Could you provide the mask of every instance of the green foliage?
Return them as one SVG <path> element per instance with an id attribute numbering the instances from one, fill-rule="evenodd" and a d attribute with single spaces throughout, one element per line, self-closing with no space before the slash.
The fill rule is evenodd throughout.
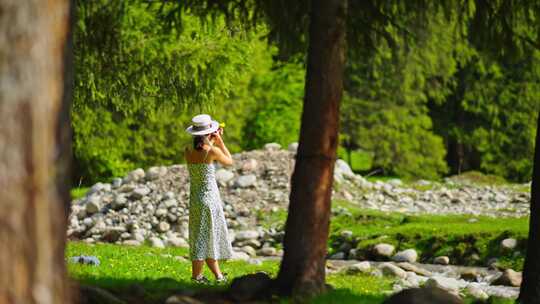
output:
<path id="1" fill-rule="evenodd" d="M 359 149 L 357 150 L 349 150 L 339 145 L 337 153 L 338 157 L 348 162 L 352 170 L 356 172 L 364 172 L 372 168 L 372 164 L 373 158 L 372 153 L 367 152 Z"/>
<path id="2" fill-rule="evenodd" d="M 538 109 L 540 105 L 539 71 L 538 67 L 539 51 L 529 49 L 530 55 L 519 57 L 518 53 L 487 53 L 485 48 L 478 48 L 469 41 L 470 32 L 462 27 L 462 20 L 454 15 L 448 16 L 434 12 L 424 17 L 427 25 L 420 27 L 405 16 L 399 20 L 416 38 L 408 41 L 399 35 L 397 26 L 390 26 L 385 29 L 388 39 L 380 40 L 373 52 L 367 52 L 360 59 L 349 63 L 346 85 L 347 94 L 343 101 L 342 122 L 342 143 L 348 149 L 362 148 L 373 153 L 373 166 L 382 168 L 386 174 L 393 174 L 406 178 L 436 178 L 447 172 L 460 173 L 466 170 L 478 170 L 520 182 L 530 180 Z"/>
<path id="3" fill-rule="evenodd" d="M 266 142 L 278 142 L 285 145 L 298 140 L 305 75 L 302 57 L 289 56 L 299 51 L 305 52 L 308 2 L 300 1 L 291 6 L 282 1 L 258 1 L 247 3 L 230 0 L 218 5 L 214 2 L 200 1 L 145 3 L 138 1 L 115 2 L 99 1 L 77 1 L 75 36 L 75 96 L 72 114 L 74 133 L 73 147 L 76 164 L 76 183 L 88 184 L 115 176 L 120 176 L 135 168 L 182 162 L 181 150 L 191 139 L 183 130 L 193 115 L 206 112 L 227 123 L 225 138 L 231 151 L 259 148 Z M 536 22 L 530 23 L 538 9 L 521 3 L 507 12 L 502 2 L 486 3 L 472 1 L 444 5 L 423 1 L 413 3 L 376 1 L 350 3 L 348 18 L 349 60 L 345 82 L 346 93 L 342 104 L 340 157 L 350 161 L 354 170 L 368 172 L 382 168 L 384 174 L 408 178 L 436 179 L 445 174 L 473 170 L 499 175 L 513 181 L 530 180 L 537 110 L 540 104 L 539 53 L 528 40 L 535 35 Z M 496 45 L 509 46 L 496 50 L 486 46 L 483 37 L 491 37 Z M 268 43 L 266 37 L 280 45 L 279 50 Z M 495 11 L 500 19 L 493 19 Z"/>
<path id="4" fill-rule="evenodd" d="M 435 179 L 448 170 L 444 161 L 445 149 L 441 138 L 433 133 L 431 120 L 428 112 L 427 103 L 429 99 L 443 100 L 448 93 L 445 84 L 455 70 L 455 63 L 449 55 L 454 35 L 450 29 L 442 26 L 444 22 L 442 16 L 434 15 L 428 29 L 416 29 L 423 38 L 414 44 L 410 44 L 408 49 L 395 50 L 386 42 L 380 42 L 375 54 L 366 54 L 363 60 L 350 63 L 347 72 L 346 90 L 347 94 L 343 101 L 342 122 L 342 132 L 345 136 L 345 145 L 352 148 L 359 147 L 373 153 L 373 166 L 383 168 L 386 174 L 396 174 L 405 178 L 426 178 Z M 393 39 L 399 43 L 405 43 L 394 33 Z"/>
<path id="5" fill-rule="evenodd" d="M 538 51 L 532 53 L 528 58 L 509 62 L 503 58 L 492 58 L 470 49 L 471 56 L 463 59 L 455 76 L 454 92 L 443 104 L 434 103 L 430 106 L 436 132 L 443 136 L 449 148 L 449 163 L 455 173 L 467 170 L 477 170 L 505 177 L 510 180 L 522 182 L 530 180 L 532 171 L 532 159 L 536 129 L 536 121 L 540 104 L 540 87 L 537 83 L 540 79 L 540 71 L 537 67 L 540 57 Z"/>
<path id="6" fill-rule="evenodd" d="M 136 3 L 111 5 L 108 1 L 77 2 L 78 21 L 75 30 L 75 63 L 77 67 L 74 104 L 72 112 L 74 135 L 73 149 L 76 162 L 77 182 L 88 184 L 107 178 L 122 175 L 135 168 L 183 162 L 182 148 L 190 143 L 190 137 L 184 130 L 193 115 L 206 112 L 227 123 L 225 136 L 232 151 L 239 151 L 243 142 L 242 129 L 252 101 L 249 92 L 249 86 L 252 78 L 271 69 L 271 54 L 266 52 L 267 44 L 261 37 L 264 33 L 263 27 L 257 33 L 240 30 L 233 24 L 227 24 L 219 18 L 212 23 L 206 23 L 195 17 L 184 17 L 182 32 L 171 30 L 157 17 L 159 8 Z"/>
<path id="7" fill-rule="evenodd" d="M 252 116 L 248 118 L 244 132 L 244 147 L 248 149 L 254 149 L 261 148 L 265 143 L 274 142 L 280 143 L 282 146 L 286 146 L 292 142 L 297 142 L 300 128 L 300 121 L 302 110 L 302 102 L 304 83 L 304 71 L 302 65 L 298 63 L 292 62 L 279 65 L 270 72 L 254 79 L 251 84 L 250 89 L 256 105 Z"/>

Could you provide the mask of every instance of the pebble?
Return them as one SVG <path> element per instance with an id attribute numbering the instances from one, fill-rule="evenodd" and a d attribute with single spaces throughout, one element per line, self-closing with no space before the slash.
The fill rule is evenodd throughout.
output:
<path id="1" fill-rule="evenodd" d="M 392 259 L 396 262 L 404 262 L 413 263 L 417 261 L 418 255 L 415 249 L 408 249 L 399 252 L 394 255 Z"/>
<path id="2" fill-rule="evenodd" d="M 235 184 L 236 186 L 241 188 L 245 188 L 249 187 L 254 186 L 257 179 L 255 175 L 251 174 L 247 174 L 249 175 L 244 175 L 240 176 L 236 179 Z"/>
<path id="3" fill-rule="evenodd" d="M 449 257 L 447 256 L 437 256 L 439 257 L 435 257 L 433 262 L 435 263 L 433 264 L 445 265 L 449 265 L 450 261 Z"/>
<path id="4" fill-rule="evenodd" d="M 375 245 L 373 249 L 373 254 L 379 257 L 383 257 L 386 258 L 390 257 L 393 253 L 395 249 L 395 248 L 393 245 L 384 243 L 380 243 L 380 244 Z"/>
<path id="5" fill-rule="evenodd" d="M 165 246 L 162 240 L 156 237 L 152 237 L 154 238 L 150 238 L 150 242 L 152 247 L 160 248 L 164 248 Z"/>
<path id="6" fill-rule="evenodd" d="M 383 264 L 379 265 L 379 269 L 381 270 L 383 275 L 387 276 L 391 276 L 400 278 L 404 279 L 407 275 L 405 271 L 399 267 L 391 263 L 381 263 Z"/>
<path id="7" fill-rule="evenodd" d="M 510 250 L 514 249 L 517 245 L 517 240 L 513 238 L 507 238 L 503 240 L 502 239 L 501 244 L 502 248 L 506 250 Z"/>
<path id="8" fill-rule="evenodd" d="M 350 266 L 349 266 L 345 269 L 348 274 L 366 273 L 370 273 L 369 272 L 371 269 L 372 268 L 370 262 L 366 261 L 362 261 L 364 262 L 357 263 Z"/>

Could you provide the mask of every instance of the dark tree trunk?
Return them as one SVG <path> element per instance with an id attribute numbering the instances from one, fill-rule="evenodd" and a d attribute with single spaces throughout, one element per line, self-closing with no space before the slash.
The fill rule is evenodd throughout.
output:
<path id="1" fill-rule="evenodd" d="M 540 209 L 540 156 L 540 114 L 538 118 L 535 150 L 533 172 L 531 191 L 530 218 L 528 241 L 523 273 L 523 280 L 518 301 L 525 304 L 540 303 L 540 241 L 539 237 L 540 221 L 539 215 Z"/>
<path id="2" fill-rule="evenodd" d="M 343 87 L 343 71 L 345 58 L 345 36 L 346 0 L 313 0 L 311 4 L 307 74 L 299 144 L 294 171 L 291 182 L 292 187 L 284 243 L 284 254 L 277 280 L 278 287 L 283 294 L 315 294 L 325 290 L 325 258 L 327 254 L 327 244 L 333 176 L 333 172 L 338 142 L 339 118 L 339 105 L 341 100 Z"/>
<path id="3" fill-rule="evenodd" d="M 0 245 L 0 303 L 48 303 L 70 303 L 64 258 L 69 186 L 68 180 L 70 158 L 69 129 L 69 106 L 71 99 L 70 72 L 66 78 L 66 67 L 70 66 L 69 46 L 70 10 L 70 0 L 0 0 Z"/>

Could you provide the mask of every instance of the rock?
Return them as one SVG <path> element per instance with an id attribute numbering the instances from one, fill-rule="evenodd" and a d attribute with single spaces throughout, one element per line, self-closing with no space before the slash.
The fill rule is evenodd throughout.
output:
<path id="1" fill-rule="evenodd" d="M 233 251 L 233 253 L 231 259 L 234 260 L 239 260 L 248 261 L 250 258 L 250 256 L 246 253 L 242 251 Z"/>
<path id="2" fill-rule="evenodd" d="M 163 239 L 166 246 L 173 246 L 170 233 L 174 232 L 175 237 L 188 238 L 189 199 L 189 173 L 185 165 L 173 165 L 165 167 L 156 166 L 145 170 L 136 170 L 122 178 L 113 179 L 112 186 L 105 183 L 96 183 L 85 197 L 73 201 L 66 231 L 70 239 L 91 242 L 144 243 L 146 239 L 157 236 Z M 248 245 L 256 249 L 258 254 L 263 255 L 261 247 L 273 247 L 283 241 L 283 231 L 274 231 L 267 237 L 268 228 L 256 227 L 258 217 L 286 210 L 290 191 L 290 180 L 295 161 L 294 153 L 283 149 L 271 150 L 260 149 L 233 154 L 234 164 L 229 167 L 216 166 L 216 178 L 220 184 L 220 194 L 230 230 L 255 230 L 258 238 L 234 242 L 236 248 Z M 409 213 L 465 213 L 475 216 L 480 214 L 489 216 L 508 215 L 523 216 L 528 214 L 527 204 L 514 203 L 516 197 L 523 202 L 530 201 L 530 194 L 520 194 L 510 188 L 489 187 L 461 184 L 457 187 L 434 182 L 425 190 L 416 189 L 405 183 L 397 187 L 398 183 L 370 182 L 358 175 L 344 176 L 352 172 L 342 160 L 337 162 L 337 170 L 342 179 L 338 189 L 334 189 L 333 198 L 349 199 L 362 208 L 373 208 L 383 211 L 403 211 Z M 365 248 L 356 249 L 357 242 L 354 235 L 345 232 L 337 237 L 340 242 L 335 249 L 343 253 L 347 259 L 356 258 L 362 259 L 387 260 L 396 252 L 394 246 L 385 257 L 375 253 L 375 249 L 367 253 Z M 235 185 L 235 180 L 243 174 L 252 175 L 256 178 L 252 185 L 244 188 Z M 350 212 L 345 208 L 333 208 L 332 215 L 351 216 Z M 124 227 L 130 232 L 111 233 L 106 230 L 113 227 Z M 450 198 L 463 200 L 465 204 L 452 204 Z M 166 222 L 170 226 L 168 230 L 159 227 L 160 222 Z M 516 248 L 507 255 L 518 254 L 519 241 Z M 274 249 L 265 249 L 266 254 L 273 253 Z M 92 200 L 97 206 L 86 206 Z M 470 260 L 475 255 L 471 253 L 466 259 Z M 498 196 L 500 203 L 491 198 Z M 135 234 L 139 229 L 145 232 Z M 508 199 L 502 200 L 500 194 Z"/>
<path id="3" fill-rule="evenodd" d="M 329 259 L 334 260 L 344 260 L 345 258 L 345 253 L 343 252 L 338 252 L 336 253 L 335 253 L 329 256 Z"/>
<path id="4" fill-rule="evenodd" d="M 401 251 L 395 254 L 392 259 L 396 262 L 405 262 L 412 263 L 416 262 L 418 256 L 416 250 L 412 249 L 406 249 L 408 250 Z"/>
<path id="5" fill-rule="evenodd" d="M 164 248 L 165 247 L 163 241 L 160 239 L 156 237 L 151 237 L 149 241 L 150 241 L 152 247 L 160 248 Z"/>
<path id="6" fill-rule="evenodd" d="M 80 292 L 78 301 L 81 303 L 90 303 L 111 304 L 122 304 L 126 303 L 116 297 L 108 291 L 95 286 L 91 286 L 81 285 L 78 292 Z"/>
<path id="7" fill-rule="evenodd" d="M 489 295 L 481 289 L 478 285 L 473 283 L 474 284 L 469 284 L 466 288 L 467 293 L 475 299 L 484 301 L 488 299 L 489 297 Z"/>
<path id="8" fill-rule="evenodd" d="M 120 178 L 114 178 L 112 181 L 112 188 L 119 188 L 122 184 L 122 179 Z"/>
<path id="9" fill-rule="evenodd" d="M 145 241 L 144 233 L 142 231 L 138 230 L 132 232 L 132 237 L 135 241 L 136 240 L 141 243 Z"/>
<path id="10" fill-rule="evenodd" d="M 468 284 L 464 282 L 462 283 L 455 279 L 446 277 L 438 276 L 433 276 L 427 280 L 424 286 L 426 287 L 435 288 L 439 288 L 452 292 L 458 292 L 460 288 L 464 287 Z"/>
<path id="11" fill-rule="evenodd" d="M 281 149 L 281 145 L 277 143 L 268 143 L 264 145 L 264 149 L 267 151 L 276 151 Z"/>
<path id="12" fill-rule="evenodd" d="M 122 242 L 123 245 L 132 246 L 140 246 L 141 244 L 142 243 L 136 240 L 126 240 Z"/>
<path id="13" fill-rule="evenodd" d="M 438 288 L 427 288 L 416 288 L 406 289 L 399 292 L 393 295 L 389 298 L 382 303 L 384 304 L 463 304 L 464 302 L 456 295 L 442 289 Z"/>
<path id="14" fill-rule="evenodd" d="M 175 247 L 179 247 L 188 248 L 189 246 L 189 245 L 185 239 L 177 237 L 169 237 L 167 241 L 167 243 Z"/>
<path id="15" fill-rule="evenodd" d="M 166 209 L 160 208 L 162 209 L 157 209 L 154 214 L 155 216 L 159 218 L 163 217 L 168 214 L 168 210 Z M 159 232 L 163 232 L 165 231 L 161 231 Z"/>
<path id="16" fill-rule="evenodd" d="M 478 280 L 479 275 L 477 271 L 474 269 L 466 269 L 460 273 L 460 278 L 466 281 L 473 282 L 477 282 Z"/>
<path id="17" fill-rule="evenodd" d="M 257 180 L 255 175 L 251 174 L 247 174 L 249 175 L 244 175 L 240 176 L 236 179 L 235 184 L 236 187 L 245 188 L 250 187 L 255 185 L 256 181 Z"/>
<path id="18" fill-rule="evenodd" d="M 121 227 L 107 227 L 103 233 L 102 234 L 101 240 L 106 242 L 110 242 L 112 243 L 117 241 L 120 237 L 122 233 L 126 231 L 125 227 L 119 226 Z"/>
<path id="19" fill-rule="evenodd" d="M 165 167 L 152 167 L 148 169 L 146 173 L 146 180 L 155 180 L 164 175 L 167 174 L 167 168 Z"/>
<path id="20" fill-rule="evenodd" d="M 71 263 L 73 263 L 98 266 L 100 265 L 100 260 L 95 256 L 86 256 L 82 255 L 80 256 L 76 256 L 72 257 L 69 259 Z"/>
<path id="21" fill-rule="evenodd" d="M 222 168 L 221 168 L 217 170 L 215 174 L 216 178 L 216 181 L 223 185 L 224 185 L 228 182 L 234 178 L 234 173 L 226 169 Z"/>
<path id="22" fill-rule="evenodd" d="M 501 247 L 506 250 L 510 250 L 514 249 L 517 245 L 517 240 L 513 238 L 507 238 L 501 241 Z"/>
<path id="23" fill-rule="evenodd" d="M 127 176 L 126 178 L 126 182 L 136 182 L 145 178 L 145 173 L 143 169 L 141 168 L 139 168 L 135 170 L 130 172 Z"/>
<path id="24" fill-rule="evenodd" d="M 103 183 L 99 183 L 99 182 L 95 184 L 87 191 L 86 195 L 90 195 L 101 192 L 107 192 L 111 191 L 111 185 L 109 184 Z"/>
<path id="25" fill-rule="evenodd" d="M 204 304 L 204 302 L 202 302 L 194 298 L 187 295 L 174 295 L 169 297 L 168 297 L 165 302 L 165 304 Z"/>
<path id="26" fill-rule="evenodd" d="M 419 275 L 428 277 L 432 275 L 433 274 L 429 271 L 425 269 L 407 262 L 401 262 L 396 265 L 403 269 L 407 271 L 412 272 Z"/>
<path id="27" fill-rule="evenodd" d="M 341 237 L 345 239 L 349 239 L 353 236 L 353 232 L 349 230 L 345 230 L 340 233 Z"/>
<path id="28" fill-rule="evenodd" d="M 251 257 L 257 256 L 256 255 L 256 251 L 253 247 L 249 246 L 244 246 L 239 249 L 244 252 L 250 256 Z"/>
<path id="29" fill-rule="evenodd" d="M 364 262 L 357 263 L 347 267 L 345 270 L 347 274 L 370 273 L 369 272 L 371 269 L 371 264 L 367 261 L 362 261 Z"/>
<path id="30" fill-rule="evenodd" d="M 229 289 L 229 296 L 236 302 L 241 302 L 259 299 L 262 298 L 271 293 L 271 289 L 272 281 L 270 277 L 266 273 L 262 272 L 257 272 L 259 273 L 245 275 L 241 277 L 236 278 L 233 280 Z"/>
<path id="31" fill-rule="evenodd" d="M 244 161 L 241 168 L 243 172 L 249 172 L 254 171 L 257 167 L 258 164 L 256 160 L 254 159 L 249 159 L 245 161 Z"/>
<path id="32" fill-rule="evenodd" d="M 298 148 L 298 143 L 296 142 L 294 142 L 288 145 L 288 151 L 295 153 L 296 153 Z"/>
<path id="33" fill-rule="evenodd" d="M 348 176 L 346 177 L 354 176 L 354 173 L 347 162 L 341 159 L 337 159 L 335 163 L 334 172 L 341 176 Z"/>
<path id="34" fill-rule="evenodd" d="M 85 205 L 85 209 L 86 213 L 90 215 L 99 212 L 101 208 L 99 197 L 94 195 L 95 196 L 90 196 L 87 200 Z"/>
<path id="35" fill-rule="evenodd" d="M 376 245 L 375 245 L 372 252 L 376 257 L 389 258 L 393 253 L 395 249 L 395 247 L 394 246 L 390 244 L 381 243 Z"/>
<path id="36" fill-rule="evenodd" d="M 127 206 L 127 202 L 128 204 L 126 197 L 123 195 L 117 195 L 114 199 L 111 204 L 111 208 L 114 210 L 119 210 Z"/>
<path id="37" fill-rule="evenodd" d="M 272 256 L 276 255 L 277 251 L 275 248 L 271 247 L 263 247 L 260 251 L 260 255 L 265 256 Z"/>
<path id="38" fill-rule="evenodd" d="M 391 263 L 381 263 L 383 264 L 379 265 L 379 269 L 381 270 L 383 275 L 387 276 L 391 276 L 401 278 L 405 278 L 407 275 L 405 271 L 399 267 Z"/>
<path id="39" fill-rule="evenodd" d="M 169 223 L 165 222 L 160 222 L 158 225 L 158 231 L 161 232 L 165 232 L 169 230 L 170 228 L 170 227 Z"/>
<path id="40" fill-rule="evenodd" d="M 450 261 L 448 256 L 437 256 L 439 257 L 435 257 L 433 261 L 434 264 L 445 265 L 449 265 L 449 263 Z"/>
<path id="41" fill-rule="evenodd" d="M 395 179 L 391 179 L 387 181 L 387 183 L 395 187 L 398 187 L 403 185 L 403 182 L 399 179 L 393 178 Z"/>
<path id="42" fill-rule="evenodd" d="M 509 286 L 518 287 L 521 285 L 522 279 L 522 274 L 521 272 L 517 272 L 511 269 L 506 269 L 498 278 L 491 283 L 491 285 L 498 285 Z"/>
<path id="43" fill-rule="evenodd" d="M 235 241 L 243 241 L 247 240 L 256 239 L 259 237 L 259 233 L 257 231 L 251 230 L 247 230 L 243 231 L 240 231 L 236 232 L 235 237 Z"/>
<path id="44" fill-rule="evenodd" d="M 145 187 L 140 187 L 135 189 L 134 189 L 130 196 L 132 199 L 139 200 L 143 198 L 144 196 L 148 195 L 151 191 L 149 188 Z"/>

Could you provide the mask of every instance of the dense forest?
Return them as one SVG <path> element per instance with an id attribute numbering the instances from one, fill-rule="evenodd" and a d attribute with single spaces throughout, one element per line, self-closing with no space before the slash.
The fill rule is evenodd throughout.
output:
<path id="1" fill-rule="evenodd" d="M 276 142 L 285 145 L 298 140 L 304 85 L 305 58 L 280 54 L 275 46 L 268 42 L 268 30 L 263 24 L 247 29 L 240 24 L 226 22 L 224 17 L 217 15 L 207 20 L 186 16 L 180 25 L 172 26 L 163 20 L 163 7 L 141 3 L 97 1 L 77 1 L 77 22 L 74 29 L 75 73 L 75 92 L 72 116 L 76 184 L 88 184 L 121 175 L 134 168 L 183 162 L 180 150 L 190 142 L 184 130 L 193 115 L 205 111 L 226 124 L 225 138 L 233 152 L 259 148 L 267 142 Z M 376 41 L 374 47 L 349 59 L 345 77 L 345 97 L 342 104 L 340 155 L 362 173 L 375 172 L 407 178 L 437 178 L 470 170 L 477 170 L 518 182 L 530 181 L 537 110 L 540 104 L 540 53 L 497 55 L 474 47 L 458 21 L 439 14 L 427 17 L 427 24 L 417 25 L 405 19 L 386 30 L 396 36 Z M 404 29 L 408 35 L 399 35 Z"/>

